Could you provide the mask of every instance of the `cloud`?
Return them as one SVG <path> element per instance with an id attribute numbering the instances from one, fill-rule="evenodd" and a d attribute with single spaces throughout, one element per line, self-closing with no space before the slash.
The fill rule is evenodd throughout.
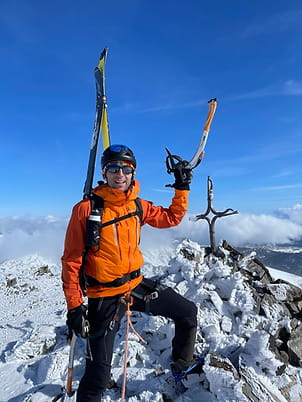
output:
<path id="1" fill-rule="evenodd" d="M 291 168 L 293 169 L 286 168 L 281 170 L 274 175 L 273 174 L 273 178 L 282 178 L 294 175 L 298 173 L 300 171 L 296 168 Z"/>
<path id="2" fill-rule="evenodd" d="M 0 217 L 0 251 L 1 261 L 8 259 L 17 258 L 32 254 L 37 254 L 59 264 L 63 249 L 67 220 L 53 217 Z M 216 220 L 215 226 L 216 244 L 225 239 L 235 246 L 240 246 L 250 244 L 256 245 L 269 244 L 284 244 L 302 238 L 302 204 L 298 204 L 290 208 L 283 208 L 276 211 L 277 216 L 267 215 L 238 214 Z M 188 238 L 205 246 L 210 246 L 209 229 L 207 222 L 203 220 L 191 221 L 188 214 L 178 227 L 167 229 L 156 229 L 146 225 L 142 229 L 141 246 L 143 253 L 152 254 L 152 250 L 164 248 L 173 250 L 176 240 Z"/>
<path id="3" fill-rule="evenodd" d="M 175 194 L 174 193 L 174 191 L 170 189 L 152 189 L 152 191 L 167 193 Z"/>
<path id="4" fill-rule="evenodd" d="M 286 95 L 302 95 L 302 82 L 293 80 L 288 80 L 284 82 L 282 89 L 283 94 Z"/>
<path id="5" fill-rule="evenodd" d="M 8 259 L 23 257 L 25 255 L 34 254 L 38 254 L 44 257 L 49 258 L 57 262 L 62 254 L 64 238 L 67 225 L 67 219 L 62 219 L 49 216 L 44 217 L 0 217 L 0 255 L 1 261 Z"/>
<path id="6" fill-rule="evenodd" d="M 284 217 L 295 223 L 302 225 L 302 204 L 297 204 L 291 208 L 282 208 L 278 209 L 277 213 L 279 213 L 281 217 Z"/>
<path id="7" fill-rule="evenodd" d="M 187 108 L 191 108 L 203 106 L 207 105 L 207 101 L 197 100 L 192 102 L 174 103 L 176 102 L 170 103 L 160 104 L 146 107 L 138 103 L 126 103 L 122 105 L 112 108 L 110 112 L 115 112 L 138 113 L 147 113 L 162 112 Z"/>
<path id="8" fill-rule="evenodd" d="M 302 238 L 302 225 L 295 221 L 289 220 L 289 215 L 283 218 L 264 214 L 258 215 L 242 213 L 223 218 L 217 220 L 215 225 L 216 241 L 217 245 L 219 241 L 224 239 L 237 246 L 249 244 L 284 244 Z M 187 218 L 179 228 L 186 236 L 196 241 L 210 245 L 208 224 L 203 219 L 196 222 L 190 222 Z"/>
<path id="9" fill-rule="evenodd" d="M 207 103 L 206 102 L 200 101 L 195 101 L 191 102 L 177 103 L 172 103 L 163 105 L 159 105 L 151 107 L 146 108 L 141 111 L 145 113 L 154 112 L 159 112 L 168 110 L 172 110 L 179 109 L 197 107 L 202 106 Z"/>
<path id="10" fill-rule="evenodd" d="M 234 101 L 248 99 L 253 99 L 274 96 L 302 96 L 302 82 L 297 80 L 289 79 L 281 83 L 269 85 L 263 88 L 261 88 L 241 94 L 233 96 L 228 98 L 229 100 Z"/>
<path id="11" fill-rule="evenodd" d="M 256 145 L 252 153 L 247 149 L 242 150 L 241 154 L 229 156 L 227 153 L 224 159 L 220 158 L 208 163 L 212 165 L 212 170 L 215 174 L 215 176 L 224 177 L 230 176 L 234 177 L 248 174 L 254 171 L 254 165 L 259 162 L 259 163 L 287 157 L 292 155 L 294 156 L 302 152 L 301 134 L 290 134 L 287 136 L 280 136 L 274 140 L 260 146 Z M 291 169 L 284 169 L 277 174 L 273 175 L 274 178 L 300 174 L 301 169 L 299 164 L 297 166 Z M 289 184 L 293 187 L 300 187 L 302 183 Z"/>
<path id="12" fill-rule="evenodd" d="M 289 243 L 294 240 L 298 240 L 302 238 L 302 226 L 288 219 L 284 219 L 268 215 L 259 215 L 239 214 L 225 219 L 221 224 L 220 234 L 222 238 L 228 240 L 235 245 L 254 244 L 260 245 L 263 244 L 284 244 Z"/>
<path id="13" fill-rule="evenodd" d="M 302 184 L 300 183 L 296 184 L 281 185 L 277 186 L 271 186 L 257 187 L 250 190 L 254 191 L 274 191 L 279 190 L 290 189 L 302 187 Z"/>
<path id="14" fill-rule="evenodd" d="M 241 213 L 216 220 L 215 227 L 216 246 L 222 240 L 226 240 L 235 246 L 242 246 L 250 244 L 254 245 L 275 244 L 287 244 L 302 238 L 302 204 L 297 204 L 296 206 L 286 209 L 281 209 L 277 211 L 277 216 L 262 214 L 258 215 Z M 175 239 L 179 239 L 188 238 L 201 244 L 206 246 L 210 246 L 209 226 L 205 220 L 191 221 L 189 215 L 183 219 L 180 225 L 174 228 L 162 230 L 146 227 L 143 228 L 142 244 L 143 251 L 148 252 L 153 248 L 172 247 Z"/>

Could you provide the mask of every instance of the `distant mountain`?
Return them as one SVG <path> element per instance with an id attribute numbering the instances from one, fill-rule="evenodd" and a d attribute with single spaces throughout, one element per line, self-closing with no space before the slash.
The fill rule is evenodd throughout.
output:
<path id="1" fill-rule="evenodd" d="M 296 245 L 280 246 L 272 246 L 250 247 L 242 247 L 238 248 L 243 254 L 247 254 L 252 251 L 256 251 L 256 257 L 262 261 L 266 266 L 291 273 L 297 275 L 302 276 L 302 241 L 294 243 Z"/>

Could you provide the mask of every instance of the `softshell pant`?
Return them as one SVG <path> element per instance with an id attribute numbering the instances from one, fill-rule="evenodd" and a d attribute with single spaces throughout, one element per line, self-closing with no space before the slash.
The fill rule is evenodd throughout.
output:
<path id="1" fill-rule="evenodd" d="M 91 328 L 88 343 L 88 355 L 86 361 L 85 373 L 80 382 L 77 395 L 77 402 L 100 402 L 102 393 L 105 390 L 110 379 L 111 363 L 113 353 L 114 339 L 119 326 L 120 321 L 126 310 L 126 306 L 120 302 L 121 295 L 101 298 L 90 298 L 88 301 L 88 316 Z M 172 355 L 175 360 L 179 358 L 190 362 L 193 358 L 197 324 L 197 309 L 194 303 L 186 299 L 169 287 L 157 286 L 155 282 L 144 278 L 142 283 L 133 291 L 133 304 L 130 310 L 150 313 L 153 315 L 159 315 L 174 320 L 175 324 L 175 333 L 172 343 Z M 157 291 L 158 297 L 146 302 L 143 297 Z"/>

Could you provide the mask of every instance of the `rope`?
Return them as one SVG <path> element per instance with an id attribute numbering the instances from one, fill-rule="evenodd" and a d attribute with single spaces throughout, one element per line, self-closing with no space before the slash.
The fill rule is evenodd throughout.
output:
<path id="1" fill-rule="evenodd" d="M 121 398 L 121 402 L 125 402 L 126 384 L 127 367 L 128 359 L 129 343 L 128 341 L 129 335 L 129 331 L 130 327 L 133 332 L 138 338 L 138 339 L 144 343 L 147 343 L 136 330 L 135 330 L 131 321 L 131 318 L 132 312 L 130 308 L 133 304 L 133 297 L 129 295 L 131 293 L 127 293 L 122 297 L 121 301 L 125 304 L 127 305 L 127 309 L 125 313 L 126 319 L 126 331 L 125 348 L 124 359 L 123 376 L 122 391 Z"/>

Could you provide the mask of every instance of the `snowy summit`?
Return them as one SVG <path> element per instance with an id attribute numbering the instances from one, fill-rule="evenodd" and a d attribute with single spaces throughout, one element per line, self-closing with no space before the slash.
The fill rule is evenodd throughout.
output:
<path id="1" fill-rule="evenodd" d="M 202 374 L 190 375 L 180 383 L 176 384 L 170 370 L 173 327 L 169 320 L 137 313 L 132 313 L 132 321 L 137 332 L 147 341 L 148 345 L 142 344 L 132 332 L 129 337 L 129 348 L 126 397 L 127 401 L 161 402 L 166 401 L 267 401 L 296 402 L 302 400 L 301 335 L 302 331 L 301 318 L 302 278 L 291 275 L 290 280 L 294 285 L 287 281 L 288 275 L 274 270 L 272 279 L 270 272 L 252 253 L 244 257 L 225 242 L 220 245 L 221 257 L 209 254 L 200 244 L 187 240 L 175 243 L 175 248 L 146 251 L 143 271 L 146 276 L 160 278 L 163 283 L 172 287 L 198 305 L 199 328 L 195 352 L 205 357 Z M 24 401 L 38 402 L 74 399 L 64 397 L 69 349 L 66 339 L 66 309 L 61 285 L 59 265 L 51 264 L 37 255 L 3 262 L 0 267 L 1 289 L 1 322 L 0 401 L 19 402 Z M 125 321 L 124 319 L 116 339 L 112 373 L 118 387 L 105 392 L 104 401 L 119 401 L 121 396 L 125 339 Z M 76 389 L 82 374 L 85 357 L 85 340 L 77 339 L 72 389 Z"/>

